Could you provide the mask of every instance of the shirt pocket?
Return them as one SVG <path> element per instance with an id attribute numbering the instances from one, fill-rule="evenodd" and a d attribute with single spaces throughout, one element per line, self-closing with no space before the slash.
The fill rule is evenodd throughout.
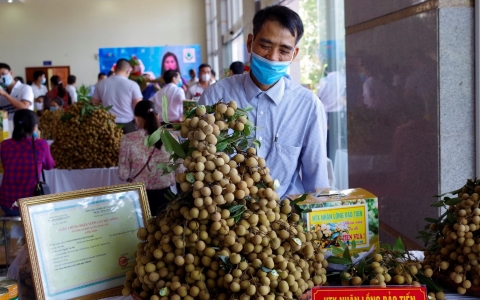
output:
<path id="1" fill-rule="evenodd" d="M 272 174 L 273 179 L 279 179 L 281 186 L 287 188 L 290 184 L 296 170 L 299 156 L 301 151 L 301 147 L 289 146 L 274 142 L 274 150 L 272 160 L 270 160 L 272 165 L 268 167 L 273 171 Z"/>

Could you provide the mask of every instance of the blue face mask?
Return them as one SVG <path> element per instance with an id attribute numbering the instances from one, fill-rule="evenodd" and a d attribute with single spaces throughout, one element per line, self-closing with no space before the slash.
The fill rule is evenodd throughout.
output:
<path id="1" fill-rule="evenodd" d="M 182 87 L 183 85 L 183 83 L 181 79 L 177 84 L 178 87 Z"/>
<path id="2" fill-rule="evenodd" d="M 0 85 L 4 86 L 2 87 L 7 87 L 11 85 L 13 81 L 13 77 L 9 74 L 5 74 L 0 77 Z"/>
<path id="3" fill-rule="evenodd" d="M 291 61 L 271 61 L 260 56 L 256 54 L 252 51 L 251 71 L 255 77 L 261 84 L 266 85 L 271 85 L 275 83 L 279 80 L 286 74 Z M 293 54 L 292 57 L 293 60 Z"/>
<path id="4" fill-rule="evenodd" d="M 51 106 L 50 109 L 50 111 L 55 111 L 56 109 L 56 107 Z"/>
<path id="5" fill-rule="evenodd" d="M 38 136 L 37 132 L 33 132 L 32 135 L 32 137 L 35 138 L 33 139 L 38 138 Z"/>
<path id="6" fill-rule="evenodd" d="M 46 78 L 43 78 L 41 84 L 45 84 L 46 82 Z"/>

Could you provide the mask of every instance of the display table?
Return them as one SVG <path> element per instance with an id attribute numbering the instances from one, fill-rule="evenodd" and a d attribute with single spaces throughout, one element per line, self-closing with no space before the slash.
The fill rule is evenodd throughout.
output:
<path id="1" fill-rule="evenodd" d="M 74 170 L 54 169 L 45 171 L 45 179 L 50 188 L 51 193 L 57 193 L 66 192 L 88 188 L 92 188 L 108 186 L 125 183 L 127 182 L 121 180 L 118 176 L 118 167 L 113 167 L 111 168 L 102 168 L 94 169 Z M 3 174 L 0 174 L 0 183 L 3 178 Z"/>

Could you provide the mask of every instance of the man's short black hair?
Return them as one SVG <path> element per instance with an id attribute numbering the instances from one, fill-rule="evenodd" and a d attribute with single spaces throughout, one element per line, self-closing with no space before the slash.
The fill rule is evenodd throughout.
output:
<path id="1" fill-rule="evenodd" d="M 169 70 L 164 72 L 163 78 L 166 84 L 168 84 L 172 82 L 174 78 L 178 76 L 178 72 L 175 70 Z"/>
<path id="2" fill-rule="evenodd" d="M 122 59 L 124 58 L 117 60 L 115 68 L 115 71 L 125 71 L 130 69 L 131 67 L 130 62 L 126 59 Z"/>
<path id="3" fill-rule="evenodd" d="M 258 11 L 255 15 L 253 19 L 253 35 L 256 36 L 261 30 L 263 26 L 266 21 L 275 21 L 279 23 L 284 28 L 289 30 L 292 36 L 296 37 L 296 45 L 302 37 L 304 32 L 303 22 L 297 13 L 289 8 L 285 6 L 277 5 L 273 5 Z"/>
<path id="4" fill-rule="evenodd" d="M 97 79 L 99 79 L 103 76 L 107 76 L 105 73 L 101 72 L 100 72 L 97 77 Z"/>
<path id="5" fill-rule="evenodd" d="M 206 68 L 206 67 L 210 68 L 211 72 L 212 70 L 212 69 L 210 65 L 205 63 L 204 63 L 200 65 L 199 68 L 199 73 L 200 73 L 202 68 Z"/>
<path id="6" fill-rule="evenodd" d="M 230 66 L 230 69 L 234 75 L 241 74 L 243 74 L 244 70 L 244 64 L 242 62 L 238 61 L 235 61 L 237 62 L 233 62 Z"/>
<path id="7" fill-rule="evenodd" d="M 107 77 L 109 77 L 114 74 L 114 71 L 109 71 L 107 75 Z"/>
<path id="8" fill-rule="evenodd" d="M 76 80 L 76 76 L 72 75 L 69 75 L 67 78 L 67 84 L 71 84 L 69 85 L 75 84 Z"/>
<path id="9" fill-rule="evenodd" d="M 6 69 L 10 71 L 11 71 L 11 69 L 9 65 L 5 63 L 0 63 L 0 69 Z"/>
<path id="10" fill-rule="evenodd" d="M 46 74 L 45 73 L 45 72 L 41 70 L 36 70 L 35 72 L 34 70 L 33 77 L 34 81 L 35 81 L 40 77 Z"/>

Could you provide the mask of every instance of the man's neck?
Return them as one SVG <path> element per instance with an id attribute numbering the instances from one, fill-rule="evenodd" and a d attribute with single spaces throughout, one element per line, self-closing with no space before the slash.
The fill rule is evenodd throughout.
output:
<path id="1" fill-rule="evenodd" d="M 199 81 L 198 83 L 204 88 L 206 88 L 209 84 L 209 82 L 203 81 Z"/>
<path id="2" fill-rule="evenodd" d="M 34 84 L 39 87 L 41 87 L 42 84 L 41 81 L 35 81 Z"/>

